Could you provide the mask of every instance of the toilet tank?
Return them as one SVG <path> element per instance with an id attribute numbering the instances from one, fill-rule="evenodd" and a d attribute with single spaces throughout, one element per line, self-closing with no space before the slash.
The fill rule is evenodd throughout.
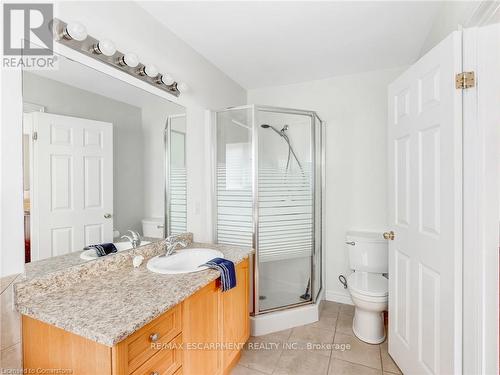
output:
<path id="1" fill-rule="evenodd" d="M 346 246 L 348 251 L 349 263 L 350 268 L 357 271 L 376 273 L 388 273 L 388 242 L 383 237 L 382 232 L 356 231 L 348 231 L 346 234 Z"/>
<path id="2" fill-rule="evenodd" d="M 146 218 L 142 220 L 143 234 L 144 237 L 153 238 L 164 238 L 164 219 L 160 218 Z"/>

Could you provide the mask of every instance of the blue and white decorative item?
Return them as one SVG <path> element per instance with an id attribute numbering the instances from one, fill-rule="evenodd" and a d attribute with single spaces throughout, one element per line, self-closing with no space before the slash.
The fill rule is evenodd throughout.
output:
<path id="1" fill-rule="evenodd" d="M 220 278 L 221 280 L 221 288 L 223 292 L 231 289 L 236 286 L 236 278 L 235 267 L 233 262 L 229 260 L 221 258 L 215 258 L 202 265 L 208 267 L 212 269 L 218 270 L 221 274 Z"/>

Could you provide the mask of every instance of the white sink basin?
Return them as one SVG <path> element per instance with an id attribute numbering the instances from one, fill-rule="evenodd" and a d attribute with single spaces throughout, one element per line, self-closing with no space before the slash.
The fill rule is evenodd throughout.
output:
<path id="1" fill-rule="evenodd" d="M 99 258 L 96 253 L 95 249 L 84 250 L 80 255 L 80 258 L 86 260 L 92 260 L 97 259 Z M 126 241 L 127 242 L 122 242 L 114 243 L 115 247 L 116 247 L 118 252 L 132 249 L 132 246 L 130 242 Z M 150 241 L 141 241 L 140 247 L 141 246 L 146 245 L 150 243 Z M 111 253 L 113 254 L 108 254 L 110 255 L 115 254 L 117 253 Z"/>
<path id="2" fill-rule="evenodd" d="M 217 250 L 205 248 L 191 248 L 189 249 L 181 250 L 169 256 L 164 257 L 160 256 L 156 256 L 148 261 L 147 266 L 148 269 L 153 272 L 163 274 L 178 274 L 196 272 L 209 268 L 205 266 L 199 266 L 214 258 L 223 257 L 223 253 Z"/>

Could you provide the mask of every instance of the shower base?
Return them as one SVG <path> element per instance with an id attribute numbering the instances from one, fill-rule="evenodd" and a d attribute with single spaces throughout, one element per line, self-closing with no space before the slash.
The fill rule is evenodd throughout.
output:
<path id="1" fill-rule="evenodd" d="M 259 301 L 260 299 L 259 306 L 261 310 L 273 309 L 277 307 L 291 305 L 306 302 L 305 300 L 301 299 L 299 295 L 304 292 L 297 291 L 299 292 L 277 291 L 267 291 L 264 296 L 260 296 Z"/>
<path id="2" fill-rule="evenodd" d="M 319 320 L 319 306 L 322 298 L 318 298 L 316 302 L 306 305 L 273 312 L 265 313 L 250 317 L 251 333 L 252 336 L 260 336 L 279 331 L 288 329 L 299 326 L 316 322 Z"/>

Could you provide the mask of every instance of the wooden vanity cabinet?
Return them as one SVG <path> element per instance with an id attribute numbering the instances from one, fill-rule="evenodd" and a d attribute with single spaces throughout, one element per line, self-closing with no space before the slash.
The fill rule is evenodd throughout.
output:
<path id="1" fill-rule="evenodd" d="M 221 293 L 217 280 L 212 282 L 179 304 L 163 314 L 111 348 L 23 315 L 23 361 L 25 369 L 71 369 L 73 374 L 98 375 L 213 375 L 228 374 L 239 359 L 242 345 L 247 341 L 249 334 L 248 294 L 249 290 L 248 258 L 236 266 L 237 286 L 229 291 Z"/>
<path id="2" fill-rule="evenodd" d="M 236 275 L 238 282 L 237 287 L 221 294 L 221 304 L 222 310 L 221 314 L 222 334 L 221 342 L 226 346 L 222 351 L 222 360 L 224 369 L 231 368 L 239 361 L 241 350 L 241 346 L 248 340 L 250 332 L 249 307 L 249 274 L 248 261 L 244 261 L 240 267 L 236 267 Z"/>
<path id="3" fill-rule="evenodd" d="M 68 332 L 56 327 L 31 318 L 24 315 L 22 317 L 22 331 L 23 365 L 26 374 L 31 374 L 44 373 L 40 369 L 69 369 L 72 374 L 85 374 L 91 375 L 112 373 L 111 352 L 111 347 L 96 342 Z"/>
<path id="4" fill-rule="evenodd" d="M 191 347 L 185 347 L 183 353 L 184 357 L 183 368 L 184 374 L 202 375 L 227 374 L 239 360 L 242 346 L 249 338 L 249 263 L 247 259 L 236 266 L 237 287 L 222 293 L 217 281 L 208 285 L 187 300 L 183 304 L 183 342 Z M 205 349 L 201 350 L 202 345 L 208 345 Z M 194 348 L 193 345 L 199 345 L 201 348 Z"/>
<path id="5" fill-rule="evenodd" d="M 217 348 L 212 348 L 212 343 L 218 343 L 220 335 L 220 303 L 221 293 L 219 287 L 216 282 L 212 282 L 189 298 L 182 304 L 183 312 L 183 340 L 185 347 L 183 351 L 183 369 L 185 374 L 217 374 L 221 373 L 222 365 L 220 359 L 220 354 Z"/>

